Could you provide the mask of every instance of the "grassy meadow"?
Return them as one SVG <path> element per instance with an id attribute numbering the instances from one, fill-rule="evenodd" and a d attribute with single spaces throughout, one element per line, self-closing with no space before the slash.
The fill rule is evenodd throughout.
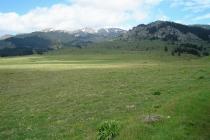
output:
<path id="1" fill-rule="evenodd" d="M 156 53 L 137 51 L 103 51 L 103 52 L 80 50 L 70 50 L 66 49 L 42 55 L 37 55 L 18 57 L 0 58 L 0 140 L 95 140 L 97 137 L 97 129 L 100 123 L 106 120 L 117 120 L 120 124 L 120 130 L 119 135 L 114 139 L 119 140 L 210 140 L 210 57 L 196 57 L 188 55 L 178 57 L 165 53 L 158 52 Z M 152 123 L 145 123 L 144 118 L 149 115 L 158 115 L 162 116 L 162 120 Z M 155 95 L 156 91 L 160 94 Z"/>

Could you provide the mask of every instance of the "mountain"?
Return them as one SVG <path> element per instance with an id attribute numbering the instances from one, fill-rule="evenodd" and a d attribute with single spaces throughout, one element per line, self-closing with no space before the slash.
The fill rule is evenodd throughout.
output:
<path id="1" fill-rule="evenodd" d="M 23 34 L 15 36 L 15 38 L 23 38 L 31 36 L 37 36 L 45 39 L 50 40 L 53 42 L 61 42 L 62 44 L 71 45 L 69 46 L 75 45 L 88 43 L 93 42 L 98 42 L 112 39 L 121 35 L 127 31 L 121 29 L 115 28 L 111 28 L 95 30 L 90 28 L 83 28 L 83 29 L 72 31 L 58 30 L 48 29 L 40 31 L 34 32 L 27 34 Z"/>
<path id="2" fill-rule="evenodd" d="M 192 26 L 196 27 L 200 27 L 206 29 L 210 29 L 210 25 L 197 24 L 193 25 Z"/>
<path id="3" fill-rule="evenodd" d="M 7 34 L 2 36 L 1 35 L 0 40 L 4 40 L 8 38 L 13 37 L 13 35 Z"/>
<path id="4" fill-rule="evenodd" d="M 126 34 L 124 36 L 125 39 L 150 39 L 155 40 L 153 39 L 158 39 L 166 41 L 174 41 L 182 43 L 191 42 L 205 41 L 210 42 L 210 30 L 195 26 L 190 26 L 177 23 L 173 22 L 165 21 L 157 21 L 146 25 L 145 24 L 141 24 L 135 27 Z"/>
<path id="5" fill-rule="evenodd" d="M 173 22 L 165 21 L 156 21 L 145 25 L 146 24 L 141 24 L 128 31 L 121 39 L 122 40 L 133 42 L 144 40 L 158 40 L 163 41 L 167 43 L 165 46 L 165 51 L 168 51 L 167 44 L 172 44 L 174 48 L 170 48 L 172 56 L 176 54 L 180 55 L 184 53 L 191 54 L 199 56 L 204 56 L 209 55 L 210 49 L 210 29 L 204 28 L 199 26 L 185 25 Z"/>
<path id="6" fill-rule="evenodd" d="M 0 40 L 0 55 L 2 56 L 19 55 L 23 55 L 35 53 L 42 53 L 49 50 L 56 49 L 63 47 L 78 47 L 80 48 L 88 45 L 88 44 L 105 41 L 112 40 L 118 37 L 127 31 L 121 29 L 115 28 L 105 28 L 96 30 L 89 28 L 84 28 L 79 30 L 73 31 L 67 31 L 61 30 L 47 29 L 26 34 L 20 34 L 18 35 L 5 38 L 2 40 Z M 26 52 L 21 53 L 24 49 L 25 47 L 26 51 Z"/>
<path id="7" fill-rule="evenodd" d="M 210 30 L 203 26 L 185 25 L 168 21 L 156 21 L 148 24 L 141 24 L 135 27 L 128 31 L 123 30 L 118 28 L 105 28 L 99 29 L 85 28 L 78 30 L 73 31 L 59 30 L 55 30 L 51 28 L 40 31 L 24 34 L 20 34 L 15 36 L 7 37 L 0 41 L 0 56 L 23 55 L 36 53 L 40 54 L 47 51 L 64 47 L 73 47 L 82 48 L 90 45 L 88 44 L 95 44 L 99 46 L 102 46 L 108 43 L 110 47 L 122 48 L 122 46 L 132 49 L 137 48 L 140 50 L 144 50 L 141 48 L 143 43 L 142 41 L 146 40 L 150 42 L 154 44 L 153 40 L 157 40 L 156 44 L 151 48 L 155 48 L 157 46 L 163 46 L 160 42 L 158 43 L 159 39 L 161 42 L 165 42 L 165 50 L 170 50 L 173 55 L 177 53 L 179 56 L 183 53 L 188 53 L 200 56 L 208 55 L 210 51 Z M 148 42 L 143 47 L 148 49 Z M 132 48 L 132 44 L 135 44 L 136 47 Z M 172 44 L 168 49 L 167 44 Z M 172 49 L 171 46 L 175 46 Z"/>

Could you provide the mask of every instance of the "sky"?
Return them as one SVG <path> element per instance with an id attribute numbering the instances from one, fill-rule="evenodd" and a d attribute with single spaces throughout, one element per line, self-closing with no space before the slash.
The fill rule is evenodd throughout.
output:
<path id="1" fill-rule="evenodd" d="M 210 0 L 0 0 L 0 35 L 7 34 L 14 34 L 25 33 L 52 28 L 56 30 L 74 30 L 86 27 L 95 28 L 105 28 L 114 27 L 126 29 L 130 29 L 135 26 L 139 24 L 146 24 L 157 20 L 172 21 L 179 23 L 188 24 L 210 24 Z"/>

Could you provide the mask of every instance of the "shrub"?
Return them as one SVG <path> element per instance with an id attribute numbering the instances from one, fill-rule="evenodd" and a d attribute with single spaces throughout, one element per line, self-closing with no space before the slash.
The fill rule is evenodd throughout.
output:
<path id="1" fill-rule="evenodd" d="M 166 45 L 164 48 L 165 53 L 166 52 L 168 52 L 168 47 Z"/>
<path id="2" fill-rule="evenodd" d="M 199 76 L 198 80 L 199 79 L 204 79 L 204 76 Z"/>
<path id="3" fill-rule="evenodd" d="M 173 52 L 172 50 L 171 55 L 174 56 L 175 54 L 174 50 Z"/>
<path id="4" fill-rule="evenodd" d="M 101 124 L 98 129 L 98 135 L 97 140 L 111 140 L 118 135 L 119 135 L 119 128 L 120 130 L 119 122 L 114 120 L 109 120 L 111 121 L 106 121 L 102 123 Z"/>
<path id="5" fill-rule="evenodd" d="M 203 52 L 204 57 L 205 56 L 209 56 L 209 52 Z"/>
<path id="6" fill-rule="evenodd" d="M 160 95 L 162 93 L 159 91 L 157 91 L 152 94 L 154 95 Z"/>

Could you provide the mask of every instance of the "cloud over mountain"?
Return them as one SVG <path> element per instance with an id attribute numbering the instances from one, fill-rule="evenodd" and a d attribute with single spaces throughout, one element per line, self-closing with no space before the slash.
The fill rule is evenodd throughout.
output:
<path id="1" fill-rule="evenodd" d="M 161 2 L 161 0 L 105 0 L 107 1 L 101 0 L 74 0 L 66 4 L 56 4 L 49 7 L 38 7 L 24 14 L 19 14 L 15 12 L 4 13 L 0 13 L 0 32 L 4 33 L 18 33 L 29 32 L 37 30 L 41 30 L 47 28 L 54 28 L 58 30 L 72 30 L 84 27 L 92 27 L 96 28 L 105 27 L 119 27 L 128 28 L 128 26 L 133 26 L 126 23 L 136 21 L 140 22 L 148 18 L 150 14 L 150 10 Z"/>

